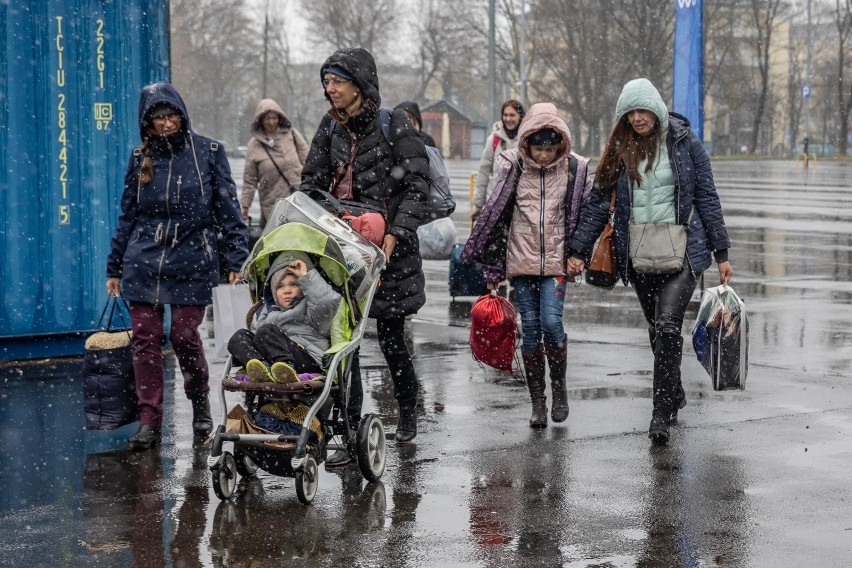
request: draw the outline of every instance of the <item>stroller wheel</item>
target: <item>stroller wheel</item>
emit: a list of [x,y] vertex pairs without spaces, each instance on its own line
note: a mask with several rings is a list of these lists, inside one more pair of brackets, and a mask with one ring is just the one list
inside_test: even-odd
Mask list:
[[222,455],[221,459],[217,465],[211,468],[212,482],[214,491],[218,498],[222,500],[228,500],[234,493],[237,476],[237,471],[236,462],[233,455],[229,452],[225,451]]
[[236,470],[242,478],[250,478],[254,477],[258,469],[257,465],[251,457],[239,449],[235,448],[234,454]]
[[313,455],[309,454],[306,457],[301,469],[295,473],[295,484],[297,496],[300,502],[304,504],[308,504],[312,502],[316,493],[318,485],[318,468],[316,460]]
[[383,425],[379,417],[373,414],[367,414],[362,419],[357,434],[357,456],[360,469],[365,479],[370,482],[378,481],[383,474],[386,464],[386,439]]

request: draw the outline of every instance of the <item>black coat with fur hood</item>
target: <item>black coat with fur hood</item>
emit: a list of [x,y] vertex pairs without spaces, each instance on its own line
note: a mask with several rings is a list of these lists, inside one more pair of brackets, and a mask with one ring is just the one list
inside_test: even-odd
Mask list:
[[353,143],[355,147],[352,174],[353,199],[386,211],[389,232],[397,237],[398,242],[385,270],[370,311],[370,317],[381,318],[414,314],[425,304],[425,283],[416,230],[428,216],[428,186],[429,166],[425,146],[403,110],[393,110],[390,126],[390,144],[382,133],[379,112],[381,101],[375,63],[371,54],[362,48],[349,48],[335,51],[321,67],[321,81],[327,68],[334,66],[346,71],[360,90],[365,102],[360,112],[352,117],[342,117],[333,109],[323,118],[313,139],[306,163],[302,171],[301,190],[306,191],[314,189],[329,191],[332,185],[334,171],[342,171],[350,160]]

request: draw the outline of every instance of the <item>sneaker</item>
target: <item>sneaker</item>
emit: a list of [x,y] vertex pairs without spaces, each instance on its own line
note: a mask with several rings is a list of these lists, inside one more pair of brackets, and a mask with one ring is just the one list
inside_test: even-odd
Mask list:
[[658,416],[654,416],[650,423],[648,436],[655,445],[664,445],[668,442],[670,435],[667,421],[662,417]]
[[277,362],[272,365],[271,370],[272,377],[275,382],[284,384],[296,382],[299,382],[299,378],[294,368],[290,365],[284,362]]
[[336,451],[330,456],[325,461],[326,468],[340,467],[349,464],[352,460],[351,456],[349,455],[348,451],[340,449]]
[[267,366],[257,359],[251,359],[246,365],[246,371],[253,382],[275,382]]

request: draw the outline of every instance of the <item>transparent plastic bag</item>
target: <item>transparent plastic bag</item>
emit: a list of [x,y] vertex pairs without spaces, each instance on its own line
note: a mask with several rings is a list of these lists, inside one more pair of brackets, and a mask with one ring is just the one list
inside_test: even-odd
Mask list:
[[714,390],[744,389],[748,370],[748,320],[744,304],[732,287],[725,285],[706,289],[703,294],[692,336],[693,347],[699,361],[711,377],[712,385]]

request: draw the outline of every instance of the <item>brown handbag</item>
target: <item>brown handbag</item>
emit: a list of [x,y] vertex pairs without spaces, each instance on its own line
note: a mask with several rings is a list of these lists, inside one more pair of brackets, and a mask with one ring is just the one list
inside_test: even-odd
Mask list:
[[618,279],[618,273],[615,258],[613,219],[615,208],[615,190],[611,194],[611,199],[609,211],[609,220],[605,225],[596,243],[591,259],[587,265],[585,278],[586,282],[594,286],[609,289],[613,288]]

